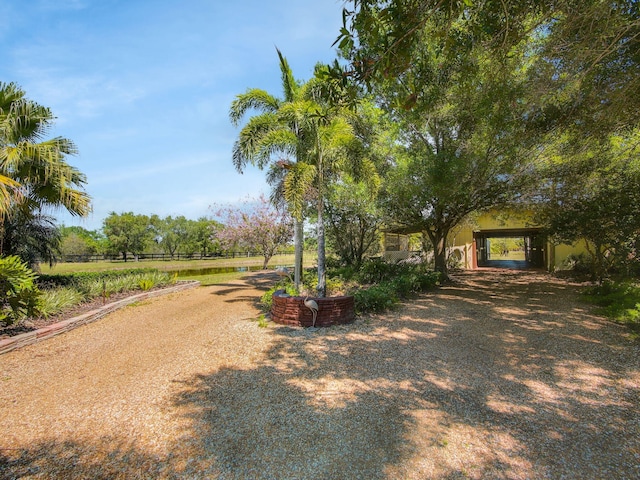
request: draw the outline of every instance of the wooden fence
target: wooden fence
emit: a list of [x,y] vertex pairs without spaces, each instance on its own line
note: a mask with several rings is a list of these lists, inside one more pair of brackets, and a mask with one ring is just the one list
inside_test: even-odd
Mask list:
[[[164,253],[141,253],[137,257],[132,254],[127,254],[127,261],[145,261],[158,260],[162,261],[181,260],[202,260],[225,259],[235,258],[262,257],[261,253],[254,251],[245,251],[241,252],[220,252],[213,254],[203,255],[199,253],[193,254],[177,254],[172,255]],[[78,255],[60,255],[57,262],[64,263],[97,262],[106,261],[124,261],[123,254]],[[276,255],[287,254],[293,254],[293,252],[276,252]]]

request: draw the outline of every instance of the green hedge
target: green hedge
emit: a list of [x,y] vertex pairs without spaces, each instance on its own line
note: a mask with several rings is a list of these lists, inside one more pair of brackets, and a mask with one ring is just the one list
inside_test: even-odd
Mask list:
[[[436,287],[440,282],[440,274],[426,269],[424,265],[418,264],[389,263],[380,258],[366,260],[358,270],[351,267],[334,267],[327,270],[327,289],[329,293],[340,290],[355,297],[355,306],[357,314],[381,312],[393,307],[401,300]],[[315,291],[317,284],[317,269],[308,269],[303,276],[303,283],[308,291]]]
[[62,274],[44,274],[40,275],[37,281],[37,285],[42,288],[63,287],[76,285],[83,282],[121,277],[121,276],[155,273],[159,271],[154,268],[129,268],[131,269],[109,270],[97,272],[81,272]]
[[404,273],[398,273],[396,277],[391,280],[385,280],[371,286],[357,290],[353,294],[355,298],[355,305],[356,313],[360,314],[367,313],[376,313],[384,311],[391,308],[395,305],[402,299],[409,298],[419,293],[433,288],[439,285],[440,281],[440,275],[436,272],[418,272],[414,265],[405,267]]
[[151,268],[132,269],[98,272],[89,272],[55,275],[43,275],[39,280],[43,294],[39,302],[38,309],[39,315],[46,317],[56,314],[82,302],[101,297],[107,298],[114,294],[131,291],[148,290],[154,287],[168,285],[175,281],[174,275]]

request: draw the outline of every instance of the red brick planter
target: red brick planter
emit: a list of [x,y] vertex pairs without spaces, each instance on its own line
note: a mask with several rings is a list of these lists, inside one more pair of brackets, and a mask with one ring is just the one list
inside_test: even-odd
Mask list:
[[[313,318],[312,311],[304,305],[304,297],[298,297],[282,296],[274,294],[271,311],[271,319],[275,322],[281,324],[296,326],[308,327],[312,326]],[[318,304],[318,312],[315,325],[317,327],[325,327],[352,322],[355,318],[354,296],[337,296],[339,297],[313,298]]]

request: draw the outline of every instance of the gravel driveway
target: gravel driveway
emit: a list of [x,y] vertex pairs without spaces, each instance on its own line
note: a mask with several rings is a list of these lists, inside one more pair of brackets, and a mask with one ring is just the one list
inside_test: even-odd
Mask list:
[[204,287],[142,302],[58,337],[0,356],[0,478],[432,479],[640,478],[640,342],[629,339],[627,330],[590,313],[590,307],[576,300],[578,286],[540,273],[485,270],[457,274],[453,284],[408,302],[390,314],[358,319],[355,324],[314,331],[277,326],[257,327],[255,297],[276,279],[261,273],[227,285]]

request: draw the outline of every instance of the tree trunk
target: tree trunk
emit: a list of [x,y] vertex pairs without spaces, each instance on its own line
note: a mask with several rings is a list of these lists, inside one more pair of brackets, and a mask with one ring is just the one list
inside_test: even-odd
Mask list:
[[598,254],[597,253],[599,248],[596,244],[593,249],[590,243],[586,238],[584,241],[587,252],[591,257],[593,264],[591,271],[592,280],[598,280],[599,284],[602,284],[600,271]]
[[318,275],[317,296],[321,298],[326,297],[326,272],[325,249],[325,230],[323,213],[324,213],[323,189],[324,185],[322,155],[319,155],[317,168],[318,170],[318,188],[317,211],[318,218],[317,221],[318,260],[317,258],[318,268]]
[[326,282],[325,237],[323,213],[323,203],[321,199],[318,203],[317,237],[318,245],[317,244],[318,252],[318,257],[317,261],[318,265],[318,275],[317,296],[323,299],[326,295]]
[[432,241],[434,249],[434,270],[442,275],[442,279],[444,280],[448,278],[446,249],[446,244],[447,232],[443,232],[439,230],[435,230],[437,231],[429,232],[429,235]]
[[304,240],[303,235],[303,221],[298,219],[294,219],[294,288],[299,291],[301,283],[301,279],[303,260],[303,244]]

